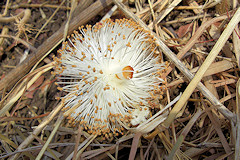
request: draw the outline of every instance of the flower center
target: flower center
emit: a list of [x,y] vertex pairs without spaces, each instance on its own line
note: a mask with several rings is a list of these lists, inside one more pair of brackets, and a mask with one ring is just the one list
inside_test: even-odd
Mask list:
[[116,77],[121,80],[126,79],[132,79],[133,78],[133,74],[134,70],[131,66],[124,66],[126,67],[122,68],[122,72],[121,72],[117,74],[115,74]]

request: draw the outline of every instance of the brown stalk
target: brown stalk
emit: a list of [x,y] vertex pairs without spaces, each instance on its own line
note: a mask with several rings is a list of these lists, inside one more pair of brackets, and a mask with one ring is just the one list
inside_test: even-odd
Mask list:
[[236,138],[235,143],[235,158],[234,156],[235,160],[236,160],[240,158],[240,81],[239,79],[237,83],[236,94],[236,110],[237,118],[236,131],[236,135],[235,138],[236,136],[235,140]]
[[226,153],[230,153],[231,151],[231,149],[221,129],[221,124],[219,122],[218,118],[212,114],[212,111],[207,108],[206,104],[202,101],[203,106],[205,107],[206,113],[207,113],[209,118],[213,124],[213,126],[217,133],[223,146]]
[[140,139],[141,141],[141,138],[142,134],[140,133],[136,133],[134,136],[132,143],[132,146],[130,151],[129,160],[134,160],[135,158],[135,157],[137,150],[139,142]]
[[25,11],[23,11],[21,12],[15,16],[9,17],[0,17],[0,22],[3,23],[7,23],[15,21],[17,18],[21,18],[25,15],[24,14]]
[[178,138],[177,141],[173,147],[173,149],[172,149],[170,154],[169,155],[168,160],[174,159],[173,158],[175,154],[182,144],[185,138],[194,124],[196,122],[203,112],[201,109],[198,109],[198,110],[188,123],[184,128],[181,134]]

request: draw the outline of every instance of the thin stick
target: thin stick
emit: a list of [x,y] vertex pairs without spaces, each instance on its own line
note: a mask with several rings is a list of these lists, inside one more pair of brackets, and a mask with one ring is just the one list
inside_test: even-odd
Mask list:
[[[3,36],[8,34],[9,30],[7,26],[4,26],[2,29],[0,36]],[[2,37],[0,37],[0,46],[1,46],[4,40],[4,38]]]
[[161,12],[154,22],[153,22],[149,24],[150,27],[150,29],[153,24],[157,24],[161,22],[174,8],[175,7],[183,0],[174,0],[166,9]]
[[76,159],[79,159],[82,153],[90,144],[97,136],[98,135],[92,135],[91,138],[92,136],[91,140],[89,140],[87,144],[81,149],[79,151],[77,154]]
[[129,158],[129,160],[134,160],[135,158],[136,153],[137,151],[137,147],[142,134],[140,133],[136,133],[134,136],[131,148]]
[[213,125],[213,127],[216,131],[222,144],[224,149],[227,154],[231,153],[231,149],[226,138],[221,129],[221,124],[216,116],[215,117],[213,113],[211,113],[215,110],[210,110],[208,109],[206,104],[202,101],[202,103],[209,118]]
[[82,129],[81,125],[79,125],[78,132],[75,145],[73,157],[72,159],[75,160],[77,160],[76,156],[77,156],[78,147],[80,142],[80,140],[82,133]]
[[45,143],[41,150],[36,158],[36,160],[40,160],[42,156],[47,148],[52,139],[57,131],[63,119],[64,119],[63,114],[60,114],[55,124],[55,126],[53,130],[48,138],[48,139]]
[[17,16],[5,17],[0,17],[0,22],[3,23],[7,23],[15,21],[17,18],[22,18],[24,15],[25,10],[23,10],[23,11],[16,15]]
[[188,123],[184,128],[180,136],[178,137],[177,141],[173,147],[167,159],[169,160],[173,159],[175,154],[176,154],[177,150],[179,149],[188,133],[192,127],[193,125],[199,117],[203,112],[201,109],[198,109],[198,110]]
[[5,17],[3,16],[7,15],[8,8],[9,4],[9,0],[7,0],[6,5],[5,3],[5,8],[3,14],[0,14],[0,17]]
[[236,133],[235,147],[235,151],[234,160],[238,160],[240,157],[240,78],[237,83],[236,94],[236,108],[237,118]]
[[73,12],[76,7],[75,4],[76,6],[76,0],[71,0],[71,9],[69,14],[68,19],[65,25],[63,39],[63,41],[65,41],[68,33],[69,24],[72,17]]
[[167,25],[177,23],[183,22],[196,20],[204,17],[209,17],[213,15],[209,14],[205,14],[207,15],[203,14],[200,14],[195,16],[189,17],[188,17],[181,19],[181,18],[169,21],[160,23],[162,25]]
[[35,36],[34,38],[36,39],[40,34],[42,31],[52,19],[58,11],[60,8],[65,2],[65,0],[63,0],[61,4],[59,6],[50,17],[41,28]]
[[[24,8],[45,8],[43,7],[48,8],[58,8],[59,6],[60,5],[48,4],[44,3],[40,4],[35,4],[21,3],[22,4],[17,3],[19,4],[12,5],[7,8],[11,9]],[[72,7],[63,6],[59,7],[64,10],[70,10],[71,8]],[[5,6],[1,7],[4,8],[5,8]]]
[[14,36],[8,35],[0,35],[0,38],[11,38],[18,42],[18,43],[22,43],[24,45],[29,49],[34,52],[37,50],[36,48],[29,43],[25,41],[24,40]]

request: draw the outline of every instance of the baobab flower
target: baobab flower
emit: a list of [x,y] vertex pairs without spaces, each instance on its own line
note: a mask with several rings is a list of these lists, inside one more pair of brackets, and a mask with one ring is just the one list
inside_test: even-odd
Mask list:
[[[149,109],[159,97],[159,84],[161,83],[160,72],[164,68],[164,64],[159,63],[161,58],[156,54],[154,41],[148,32],[143,29],[136,23],[131,20],[123,19],[112,21],[109,19],[101,23],[98,23],[94,26],[87,25],[86,28],[80,26],[79,33],[76,30],[69,39],[68,37],[68,42],[64,42],[62,49],[59,50],[60,58],[53,58],[57,63],[55,73],[59,75],[58,89],[68,93],[61,99],[65,104],[64,112],[68,118],[70,123],[74,124],[79,123],[90,133],[97,134],[103,134],[112,133],[116,135],[123,134],[124,129],[121,124],[124,124],[136,126],[147,118],[150,112]],[[135,113],[141,113],[139,116]]]

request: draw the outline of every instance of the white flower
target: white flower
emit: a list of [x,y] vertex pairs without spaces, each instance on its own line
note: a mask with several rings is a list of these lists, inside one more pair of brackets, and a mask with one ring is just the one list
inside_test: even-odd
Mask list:
[[[119,121],[125,124],[130,124],[132,117],[131,113],[136,109],[140,109],[145,106],[149,107],[153,104],[153,100],[158,98],[155,93],[159,93],[160,71],[164,68],[164,64],[159,63],[159,57],[154,53],[155,48],[154,41],[148,32],[139,27],[136,23],[130,20],[124,19],[112,21],[109,19],[102,23],[98,23],[93,27],[87,25],[85,30],[82,26],[80,29],[80,34],[75,31],[70,41],[64,42],[61,50],[59,50],[60,58],[54,58],[57,63],[55,72],[59,75],[60,82],[56,82],[61,86],[57,89],[67,92],[67,96],[61,97],[65,104],[65,115],[67,115],[70,123],[74,123],[78,122],[84,126],[89,133],[100,134],[105,134],[111,132],[117,135],[124,130]],[[142,117],[146,118],[147,114]]]
[[132,115],[131,123],[134,127],[135,126],[141,123],[146,121],[148,119],[146,119],[149,115],[150,112],[148,108],[147,107],[144,107],[136,109],[132,112],[131,116]]

